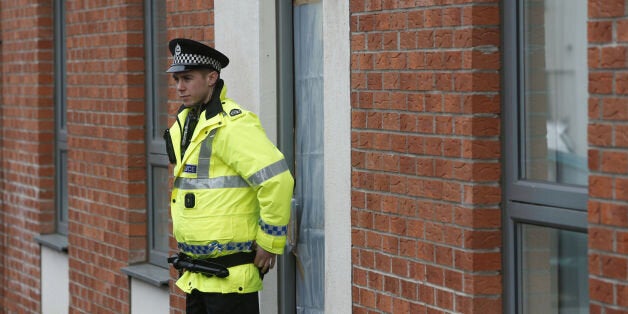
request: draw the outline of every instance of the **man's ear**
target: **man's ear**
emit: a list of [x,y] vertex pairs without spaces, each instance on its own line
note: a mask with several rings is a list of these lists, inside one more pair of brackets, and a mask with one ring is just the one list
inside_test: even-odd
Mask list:
[[219,75],[217,71],[210,71],[207,75],[207,81],[209,86],[212,86],[216,84],[217,80]]

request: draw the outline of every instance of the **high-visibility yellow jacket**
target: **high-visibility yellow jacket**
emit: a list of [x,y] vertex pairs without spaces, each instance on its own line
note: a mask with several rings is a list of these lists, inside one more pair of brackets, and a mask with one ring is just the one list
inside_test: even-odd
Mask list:
[[[174,235],[180,251],[195,257],[216,257],[235,253],[252,251],[253,242],[270,253],[282,254],[285,246],[294,181],[283,155],[267,137],[257,116],[253,113],[245,110],[226,96],[226,86],[222,86],[220,101],[223,111],[208,119],[205,111],[201,113],[190,144],[182,157],[180,146],[183,124],[190,109],[185,107],[177,114],[177,120],[169,130],[176,159],[174,170],[175,179],[171,197],[171,211]],[[230,275],[225,278],[210,277],[187,271],[177,280],[177,286],[188,293],[195,289],[205,292],[235,293],[247,293],[261,290],[262,282],[257,269],[252,263],[229,268]]]

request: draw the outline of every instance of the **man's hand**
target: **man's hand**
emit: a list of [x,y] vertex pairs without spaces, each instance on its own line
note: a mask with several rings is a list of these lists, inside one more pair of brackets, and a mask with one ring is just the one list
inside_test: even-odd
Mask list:
[[275,254],[268,252],[262,248],[258,245],[256,249],[256,255],[254,260],[254,264],[260,269],[263,274],[267,273],[268,271],[274,267],[276,258],[276,254]]

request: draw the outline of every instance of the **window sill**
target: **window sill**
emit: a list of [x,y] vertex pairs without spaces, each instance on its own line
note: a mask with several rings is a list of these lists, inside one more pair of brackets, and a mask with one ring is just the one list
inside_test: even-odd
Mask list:
[[[168,285],[170,277],[169,269],[160,267],[147,263],[128,266],[123,268],[120,270],[129,276],[153,285],[159,287]],[[43,246],[59,252],[68,253],[68,240],[67,236],[60,234],[43,234],[35,237],[36,242]]]
[[35,241],[39,243],[39,244],[43,246],[59,252],[68,253],[68,239],[66,235],[58,234],[42,234],[35,237]]
[[135,278],[150,284],[158,287],[167,286],[169,282],[170,276],[168,269],[153,265],[153,264],[144,263],[142,264],[138,264],[125,267],[121,269],[122,272],[133,278]]

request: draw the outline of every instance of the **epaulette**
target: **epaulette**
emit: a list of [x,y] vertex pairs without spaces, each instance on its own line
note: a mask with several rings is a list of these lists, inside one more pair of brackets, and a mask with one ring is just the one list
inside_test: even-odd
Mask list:
[[242,113],[242,111],[241,110],[236,108],[237,109],[232,109],[229,113],[230,116],[233,117],[238,115]]

